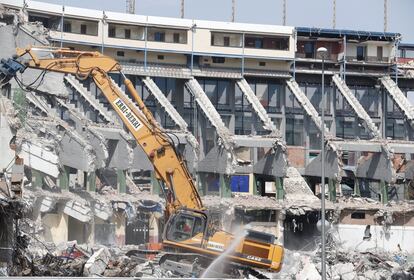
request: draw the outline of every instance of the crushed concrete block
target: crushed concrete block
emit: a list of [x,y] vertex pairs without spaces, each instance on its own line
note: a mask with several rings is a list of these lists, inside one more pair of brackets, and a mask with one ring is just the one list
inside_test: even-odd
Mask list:
[[357,278],[357,274],[354,270],[354,265],[351,263],[338,263],[331,268],[332,270],[332,275],[334,279],[349,280],[353,280]]
[[72,200],[66,203],[63,209],[63,212],[68,215],[80,221],[85,223],[90,221],[92,217],[91,209],[88,207],[76,201]]
[[39,211],[43,213],[44,213],[48,212],[52,210],[56,204],[56,200],[50,197],[44,197],[41,202],[41,203]]
[[99,275],[102,275],[104,272],[110,259],[110,254],[107,248],[101,248],[89,258],[84,267],[83,276],[87,277]]
[[316,266],[310,262],[307,262],[304,266],[302,270],[296,275],[296,280],[320,280],[321,278],[321,276],[316,268]]

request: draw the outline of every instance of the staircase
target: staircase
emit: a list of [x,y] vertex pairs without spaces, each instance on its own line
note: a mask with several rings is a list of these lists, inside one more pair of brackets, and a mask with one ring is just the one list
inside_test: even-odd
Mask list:
[[336,73],[332,79],[341,93],[355,112],[360,120],[364,123],[362,123],[366,130],[370,133],[372,137],[377,139],[381,138],[381,134],[368,114],[362,106],[343,80]]
[[51,105],[46,102],[32,92],[27,92],[25,98],[26,96],[27,101],[39,110],[44,114],[46,115],[53,114],[55,113],[51,107]]
[[65,81],[70,84],[70,86],[76,90],[89,104],[91,106],[98,112],[98,114],[104,118],[104,120],[110,123],[118,123],[118,118],[110,111],[101,104],[100,101],[91,94],[73,75],[66,75],[65,77]]
[[185,84],[188,89],[193,95],[197,103],[204,113],[210,122],[216,129],[217,133],[222,140],[224,145],[227,150],[231,149],[233,141],[232,137],[228,129],[223,122],[221,117],[212,103],[198,82],[195,78],[191,78]]
[[260,101],[255,94],[248,83],[243,77],[242,79],[238,80],[237,79],[237,84],[241,90],[244,94],[249,103],[251,104],[254,110],[257,114],[263,123],[264,125],[264,129],[274,132],[279,134],[275,125],[270,118],[267,113],[266,110],[260,102]]
[[414,127],[414,108],[413,106],[395,82],[388,76],[383,76],[385,77],[380,78],[381,83],[382,83],[394,101],[404,114],[407,119],[412,127]]
[[[305,111],[310,117],[320,131],[322,131],[322,120],[319,116],[319,114],[305,94],[300,88],[298,84],[294,79],[291,79],[286,82],[289,88],[294,95],[297,100]],[[327,124],[324,124],[323,129],[324,129],[324,133],[327,138],[333,138],[332,134],[331,134],[326,125]]]

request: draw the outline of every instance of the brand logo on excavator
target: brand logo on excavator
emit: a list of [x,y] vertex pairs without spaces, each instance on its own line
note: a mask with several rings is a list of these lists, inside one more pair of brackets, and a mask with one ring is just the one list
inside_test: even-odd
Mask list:
[[117,98],[114,102],[115,107],[116,107],[120,110],[122,114],[127,120],[131,125],[135,131],[137,131],[142,127],[142,123],[140,122],[138,118],[120,98]]

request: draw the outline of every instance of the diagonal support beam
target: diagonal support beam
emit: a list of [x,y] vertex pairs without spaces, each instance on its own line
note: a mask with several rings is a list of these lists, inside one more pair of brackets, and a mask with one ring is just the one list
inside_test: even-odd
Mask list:
[[[300,88],[298,84],[294,79],[291,79],[286,81],[287,84],[289,88],[303,108],[308,116],[310,117],[320,132],[321,130],[322,132],[322,120],[319,115],[319,114],[305,94]],[[334,138],[332,134],[330,132],[326,125],[323,126],[323,127],[325,135],[327,139],[332,139]]]
[[[208,154],[202,162],[214,160],[215,164],[208,164],[206,165],[215,167],[214,172],[220,173],[233,174],[235,170],[236,163],[234,151],[234,140],[228,129],[223,122],[221,117],[212,103],[196,79],[194,78],[189,79],[185,84],[190,93],[195,97],[196,102],[212,125],[216,128],[216,132],[221,142],[217,144],[219,148],[221,145],[225,149],[217,149],[216,153],[210,158]],[[203,170],[203,163],[198,163],[199,170]],[[224,166],[219,168],[221,170],[217,169],[218,163]]]
[[[325,124],[323,124],[322,120],[317,111],[305,94],[300,88],[297,82],[293,78],[286,81],[289,88],[306,113],[312,120],[318,129],[321,133],[324,128],[324,133],[327,140],[325,149],[327,150],[325,156],[325,162],[330,163],[326,166],[330,166],[325,171],[326,176],[330,178],[336,178],[337,181],[341,181],[343,171],[342,170],[343,165],[342,160],[342,152],[332,141],[334,137],[329,130]],[[305,171],[306,175],[313,176],[320,176],[321,154],[305,167]]]
[[195,78],[192,78],[185,83],[188,89],[193,95],[197,103],[204,113],[210,122],[216,129],[218,135],[221,139],[226,150],[231,150],[234,144],[234,142],[231,133],[225,125],[220,115],[198,82]]
[[[375,140],[380,140],[383,155],[381,155],[387,163],[387,166],[393,166],[392,160],[394,157],[394,150],[390,146],[388,142],[383,139],[381,133],[375,125],[372,120],[368,114],[357,99],[352,93],[344,81],[340,78],[338,74],[335,74],[332,79],[339,90],[353,109],[362,123],[365,128],[371,135]],[[383,179],[389,183],[389,180],[393,181],[394,177],[387,176],[389,177]],[[372,162],[375,164],[375,161]]]
[[347,101],[357,115],[364,127],[371,136],[372,137],[378,139],[382,138],[379,129],[375,125],[371,118],[357,99],[348,87],[345,82],[340,78],[338,74],[335,74],[332,79],[342,95]]
[[193,134],[188,130],[188,125],[186,122],[174,107],[169,101],[156,84],[150,77],[147,77],[142,80],[149,91],[157,100],[159,104],[163,107],[165,111],[169,116],[181,130],[185,133],[187,142],[193,147],[194,151],[194,156],[197,157],[198,153],[199,145],[197,140]]
[[187,131],[188,126],[184,119],[181,116],[176,110],[172,104],[169,101],[156,84],[150,77],[147,77],[142,80],[147,88],[153,95],[157,100],[159,104],[163,107],[166,112],[180,129],[184,131]]
[[70,86],[76,90],[89,104],[108,122],[111,123],[115,123],[119,124],[118,119],[101,104],[98,99],[95,98],[88,89],[87,89],[72,75],[66,75],[64,78],[66,82],[70,84]]
[[410,126],[414,128],[414,107],[410,102],[405,95],[394,81],[389,76],[385,76],[381,78],[380,79],[380,80],[384,87],[385,87],[389,94],[397,105],[401,110],[407,119],[410,125]]
[[260,101],[255,94],[248,83],[243,77],[242,79],[238,80],[237,79],[237,84],[240,89],[243,93],[248,101],[252,106],[252,107],[264,125],[263,128],[269,131],[278,136],[281,136],[280,132],[277,129],[275,125],[270,118],[267,113],[266,110],[260,102]]

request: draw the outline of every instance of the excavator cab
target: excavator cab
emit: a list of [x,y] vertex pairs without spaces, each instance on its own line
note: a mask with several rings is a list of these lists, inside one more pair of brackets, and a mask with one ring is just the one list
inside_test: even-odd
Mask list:
[[[165,247],[176,252],[193,252],[199,260],[202,254],[204,258],[203,262],[206,263],[216,258],[229,249],[230,249],[229,255],[227,260],[235,267],[240,268],[236,263],[277,271],[281,270],[281,265],[283,257],[283,247],[279,245],[275,244],[276,238],[274,235],[256,231],[246,228],[243,238],[238,238],[227,232],[215,228],[208,216],[207,212],[183,208],[173,213],[168,220],[165,226],[163,243]],[[188,259],[188,254],[185,255]]]
[[182,242],[194,246],[201,247],[204,235],[205,235],[207,222],[207,215],[200,211],[183,210],[179,210],[169,218],[165,228],[164,239],[173,242]]

